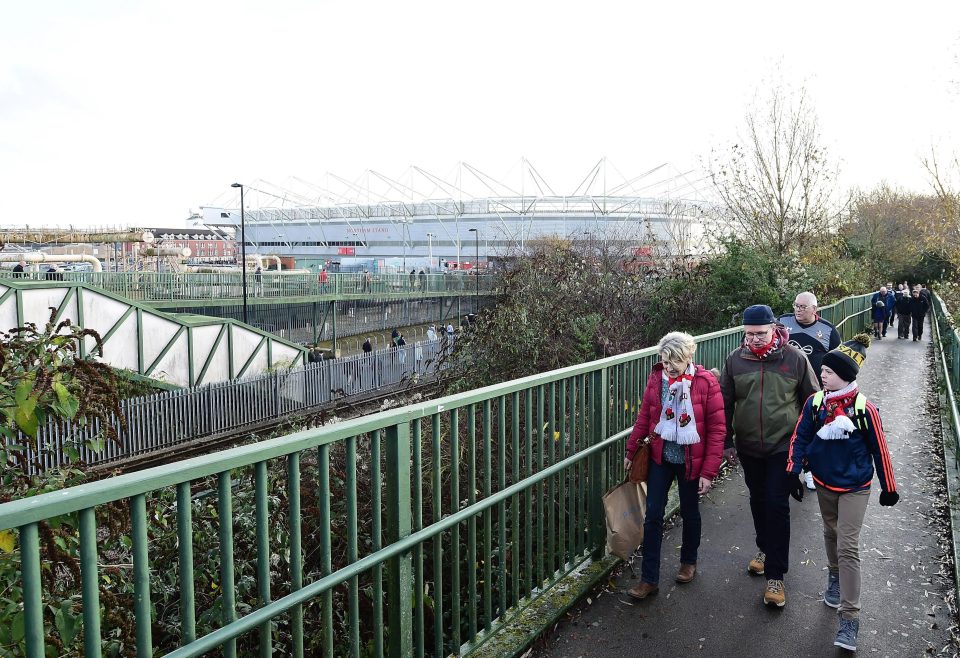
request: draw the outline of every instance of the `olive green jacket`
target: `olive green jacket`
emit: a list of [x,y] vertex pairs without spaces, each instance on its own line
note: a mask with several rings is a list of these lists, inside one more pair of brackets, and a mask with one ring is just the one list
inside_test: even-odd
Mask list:
[[738,453],[756,457],[764,457],[788,451],[790,438],[798,420],[802,406],[808,397],[820,389],[817,378],[804,353],[789,344],[787,331],[778,323],[777,332],[782,344],[762,361],[743,345],[728,355],[720,379],[720,387],[724,401],[727,427],[725,448],[732,447],[735,443]]

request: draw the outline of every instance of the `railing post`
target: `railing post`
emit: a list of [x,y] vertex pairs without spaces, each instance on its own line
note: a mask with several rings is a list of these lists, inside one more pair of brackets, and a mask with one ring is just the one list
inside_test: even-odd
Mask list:
[[[387,428],[386,481],[387,532],[386,545],[398,542],[411,533],[411,451],[409,423],[405,422]],[[388,655],[394,658],[404,658],[413,654],[412,642],[413,636],[413,581],[411,553],[407,552],[389,560],[387,564],[388,610]]]
[[[605,548],[606,528],[602,500],[605,489],[606,478],[605,469],[605,456],[598,452],[589,457],[590,468],[589,487],[589,532],[591,556],[596,561],[604,556]],[[592,446],[602,442],[607,436],[607,424],[609,373],[607,367],[593,373],[591,377],[590,432]]]

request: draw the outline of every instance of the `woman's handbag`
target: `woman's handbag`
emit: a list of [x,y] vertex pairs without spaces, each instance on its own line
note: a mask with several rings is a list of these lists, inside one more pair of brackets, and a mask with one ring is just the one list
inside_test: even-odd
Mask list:
[[645,437],[642,441],[632,460],[629,476],[629,482],[636,484],[646,482],[648,473],[650,456],[650,444],[649,437]]

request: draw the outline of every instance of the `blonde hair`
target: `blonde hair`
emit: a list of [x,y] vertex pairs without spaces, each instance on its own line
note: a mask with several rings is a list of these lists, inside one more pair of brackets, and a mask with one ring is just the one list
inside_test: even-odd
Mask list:
[[692,361],[694,355],[696,351],[697,345],[692,335],[682,332],[670,332],[661,338],[658,344],[658,352],[666,361],[675,362],[683,362]]

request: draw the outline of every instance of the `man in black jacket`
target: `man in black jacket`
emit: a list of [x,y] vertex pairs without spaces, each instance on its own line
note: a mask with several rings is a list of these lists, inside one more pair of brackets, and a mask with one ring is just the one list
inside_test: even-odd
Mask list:
[[912,331],[913,341],[918,341],[922,339],[924,320],[930,305],[922,295],[920,289],[913,289],[911,296],[910,313],[912,320]]
[[898,323],[898,339],[907,339],[909,335],[911,323],[911,309],[912,301],[910,293],[905,289],[898,291],[895,307]]

